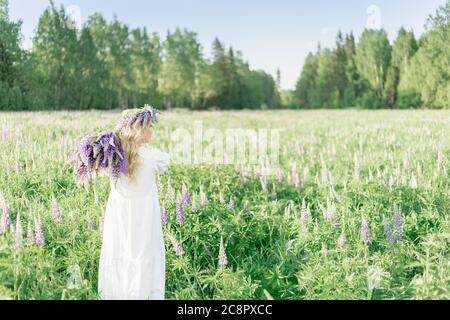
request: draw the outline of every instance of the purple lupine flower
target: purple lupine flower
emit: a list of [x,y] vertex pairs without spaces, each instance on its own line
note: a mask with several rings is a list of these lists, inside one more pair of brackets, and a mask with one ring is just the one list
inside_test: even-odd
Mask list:
[[161,211],[161,220],[163,225],[166,225],[168,222],[168,215],[167,211],[164,206]]
[[226,266],[228,264],[228,260],[226,254],[223,241],[223,237],[221,237],[220,244],[218,260],[218,264],[221,268]]
[[337,241],[337,245],[339,248],[343,248],[345,246],[346,242],[346,237],[344,233],[342,233],[338,239]]
[[35,241],[35,235],[32,226],[31,222],[28,223],[27,234],[27,243],[28,245],[32,245],[36,244]]
[[10,215],[10,211],[8,205],[6,203],[2,203],[2,207],[3,215],[4,220],[5,228],[10,225],[12,224],[12,220]]
[[229,204],[228,205],[230,209],[234,210],[235,208],[235,203],[233,199],[234,198],[230,198]]
[[371,237],[369,224],[366,218],[364,216],[361,221],[360,238],[363,242],[367,243],[371,241]]
[[402,228],[402,220],[399,206],[396,204],[394,204],[394,214],[393,218],[394,222],[394,230],[393,234],[395,242],[396,241],[400,241],[402,238],[403,233]]
[[173,235],[169,234],[168,236],[170,241],[171,241],[173,247],[176,255],[179,256],[180,256],[184,255],[184,251],[180,243],[179,242]]
[[61,222],[61,211],[57,201],[53,194],[52,196],[52,201],[53,217],[54,221],[56,224],[60,224]]
[[391,226],[385,217],[384,217],[383,221],[383,225],[384,233],[386,240],[391,244],[393,244],[395,241],[393,235]]
[[185,221],[185,215],[182,203],[179,201],[177,201],[176,204],[176,223],[179,224],[183,224]]
[[45,237],[42,228],[42,223],[40,219],[38,219],[35,223],[35,244],[39,246],[43,246],[46,244],[45,239]]
[[184,184],[183,183],[182,190],[182,203],[185,204],[189,204],[190,202],[190,198],[188,189],[186,185]]
[[326,246],[324,245],[323,245],[321,251],[321,253],[325,258],[328,254],[328,250]]

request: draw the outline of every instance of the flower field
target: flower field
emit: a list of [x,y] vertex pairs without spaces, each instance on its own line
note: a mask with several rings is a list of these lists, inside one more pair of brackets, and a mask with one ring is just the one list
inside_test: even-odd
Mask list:
[[[201,121],[204,128],[215,128],[222,132],[229,128],[280,129],[279,168],[271,168],[262,163],[247,165],[189,164],[173,161],[168,171],[158,178],[158,185],[166,249],[166,299],[450,299],[450,111],[394,111],[318,110],[309,111],[163,112],[153,134],[153,144],[170,153],[171,134],[178,128],[191,130],[194,121]],[[111,129],[120,117],[120,111],[0,113],[0,299],[97,299],[97,266],[101,247],[102,216],[109,192],[109,179],[101,177],[87,186],[77,186],[67,159],[76,139],[89,132]]]

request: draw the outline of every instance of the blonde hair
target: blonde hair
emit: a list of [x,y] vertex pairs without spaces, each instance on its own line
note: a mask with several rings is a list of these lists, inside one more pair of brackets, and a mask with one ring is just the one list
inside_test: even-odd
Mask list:
[[[136,179],[135,174],[137,170],[138,164],[138,149],[142,143],[141,139],[145,131],[152,128],[151,122],[147,123],[144,125],[136,121],[136,122],[121,127],[118,133],[119,140],[122,147],[125,153],[128,169],[128,180],[131,182],[135,182]],[[127,109],[122,112],[122,117],[127,117],[140,111],[141,109],[134,108],[136,109]]]

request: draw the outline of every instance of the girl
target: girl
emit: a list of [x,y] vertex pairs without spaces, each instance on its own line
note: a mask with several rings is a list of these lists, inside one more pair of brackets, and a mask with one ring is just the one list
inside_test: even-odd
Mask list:
[[102,232],[102,244],[99,267],[98,282],[98,291],[101,299],[164,299],[165,289],[165,250],[163,240],[160,210],[156,184],[156,175],[162,174],[169,164],[169,155],[155,148],[150,149],[144,146],[152,137],[152,127],[156,122],[157,110],[146,104],[143,109],[135,109],[124,111],[122,120],[115,131],[87,136],[80,140],[72,155],[71,163],[74,167],[75,178],[78,183],[86,183],[100,174],[109,174],[111,189],[105,211]]

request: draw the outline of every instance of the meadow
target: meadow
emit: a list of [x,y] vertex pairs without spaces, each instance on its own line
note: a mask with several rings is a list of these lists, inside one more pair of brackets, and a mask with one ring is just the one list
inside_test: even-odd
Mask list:
[[[175,111],[162,114],[154,133],[153,144],[167,151],[171,133],[178,127],[193,131],[192,124],[201,119],[204,128],[283,128],[280,134],[280,168],[267,171],[263,164],[247,165],[193,165],[174,162],[158,181],[166,249],[166,299],[450,299],[450,111],[438,110],[371,111],[347,110],[272,111],[201,112]],[[77,138],[88,132],[112,128],[120,115],[119,111],[0,112],[0,299],[97,299],[97,266],[100,252],[102,216],[109,192],[109,179],[102,177],[86,187],[75,185],[72,171],[66,160]]]

